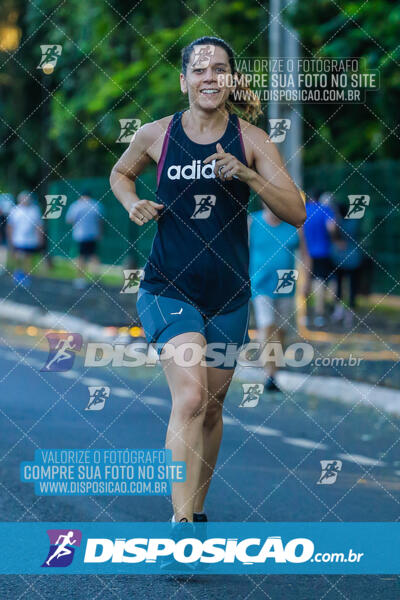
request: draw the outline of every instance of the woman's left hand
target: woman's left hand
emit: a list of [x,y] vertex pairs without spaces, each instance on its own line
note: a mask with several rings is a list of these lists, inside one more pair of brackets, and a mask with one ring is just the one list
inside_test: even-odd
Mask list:
[[223,181],[227,181],[232,180],[233,177],[237,178],[242,181],[246,182],[251,174],[251,170],[242,163],[234,156],[224,151],[220,143],[216,144],[217,153],[215,153],[206,158],[203,162],[207,164],[215,160],[215,165],[214,172],[217,178],[218,177]]

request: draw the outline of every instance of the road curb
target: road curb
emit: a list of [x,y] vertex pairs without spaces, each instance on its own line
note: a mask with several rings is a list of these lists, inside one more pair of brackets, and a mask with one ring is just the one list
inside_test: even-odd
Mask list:
[[[277,374],[277,382],[282,391],[292,393],[299,392],[327,399],[338,400],[350,404],[358,404],[379,409],[392,414],[400,415],[400,391],[392,389],[337,377],[312,375],[281,370]],[[241,382],[265,382],[265,373],[261,368],[242,366],[238,366],[235,372],[234,379]]]
[[98,341],[109,340],[110,336],[106,332],[106,328],[77,317],[66,315],[65,313],[53,311],[43,311],[42,309],[25,304],[18,303],[6,300],[0,301],[0,318],[8,319],[23,324],[31,325],[46,329],[53,329],[57,330],[62,329],[72,332],[81,334],[85,341]]

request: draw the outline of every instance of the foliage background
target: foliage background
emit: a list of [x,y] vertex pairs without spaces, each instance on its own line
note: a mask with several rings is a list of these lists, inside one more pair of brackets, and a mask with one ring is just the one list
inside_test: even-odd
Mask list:
[[[139,0],[129,5],[121,0],[100,0],[96,3],[75,0],[3,0],[0,10],[0,44],[4,26],[17,26],[21,36],[19,47],[12,52],[0,51],[0,139],[0,191],[15,194],[23,188],[34,189],[42,203],[45,193],[66,193],[70,203],[87,187],[105,204],[108,217],[100,257],[107,263],[129,259],[136,265],[143,265],[149,252],[154,231],[151,224],[139,235],[109,191],[108,178],[111,168],[125,148],[116,142],[120,132],[119,118],[133,118],[148,122],[184,108],[187,103],[179,88],[180,50],[195,38],[208,34],[223,37],[233,46],[237,57],[268,57],[270,3],[259,0],[164,0]],[[400,272],[399,202],[400,180],[398,108],[400,104],[400,47],[399,43],[400,5],[387,0],[282,0],[281,23],[290,25],[298,32],[302,57],[363,57],[365,69],[378,69],[380,74],[380,90],[368,93],[365,104],[306,104],[302,105],[304,188],[308,193],[314,187],[336,191],[338,201],[346,200],[347,193],[368,193],[372,199],[367,218],[363,219],[363,238],[361,243],[369,267],[365,272],[374,289],[399,294],[396,273]],[[50,252],[73,256],[75,251],[64,222],[50,221],[48,225]],[[40,44],[62,45],[62,55],[52,76],[46,76],[37,66],[41,57]],[[155,189],[153,173],[145,173],[139,182],[138,193],[150,199]],[[265,113],[258,125],[266,127]],[[253,200],[251,210],[258,204]]]
[[[138,118],[145,123],[185,107],[185,100],[180,93],[178,80],[181,48],[198,36],[208,34],[221,36],[230,42],[239,56],[268,56],[268,4],[253,0],[175,2],[147,0],[129,5],[119,0],[109,0],[92,3],[75,0],[3,0],[0,22],[7,22],[14,13],[22,33],[20,48],[11,53],[1,52],[0,99],[0,136],[4,145],[0,165],[0,184],[3,190],[14,193],[24,187],[44,186],[52,178],[106,175],[123,148],[115,142],[119,132],[118,118]],[[400,6],[388,0],[351,1],[304,0],[295,4],[289,1],[281,16],[283,22],[291,23],[300,33],[302,56],[364,56],[367,68],[380,70],[381,91],[369,94],[365,105],[307,105],[303,107],[304,129],[303,159],[305,167],[342,162],[398,158],[398,132],[397,117],[400,98],[399,40]],[[50,78],[37,68],[42,43],[61,44],[63,49],[59,64]]]

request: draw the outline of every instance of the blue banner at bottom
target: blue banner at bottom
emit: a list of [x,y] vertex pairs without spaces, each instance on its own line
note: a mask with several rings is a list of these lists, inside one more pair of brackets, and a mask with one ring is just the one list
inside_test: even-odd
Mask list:
[[182,524],[139,522],[102,523],[96,522],[52,523],[0,523],[1,558],[0,574],[246,574],[400,574],[400,523],[394,522],[307,523],[239,522]]

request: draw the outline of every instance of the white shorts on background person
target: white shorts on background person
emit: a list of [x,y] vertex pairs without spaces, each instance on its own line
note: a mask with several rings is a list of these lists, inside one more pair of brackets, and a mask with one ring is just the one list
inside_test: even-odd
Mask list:
[[265,328],[274,325],[278,328],[287,329],[293,317],[295,311],[294,296],[286,297],[278,294],[277,297],[271,297],[264,295],[259,295],[252,298],[257,329]]

